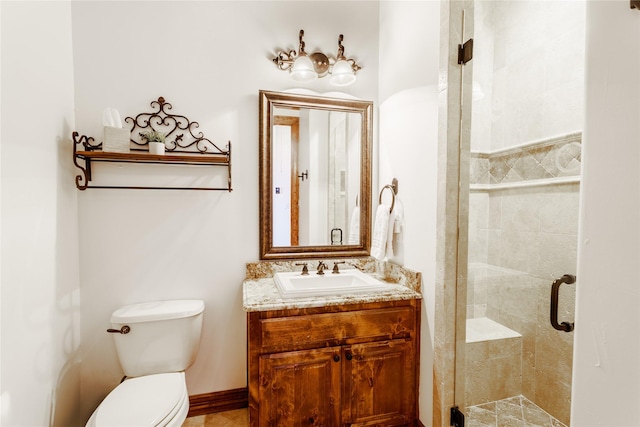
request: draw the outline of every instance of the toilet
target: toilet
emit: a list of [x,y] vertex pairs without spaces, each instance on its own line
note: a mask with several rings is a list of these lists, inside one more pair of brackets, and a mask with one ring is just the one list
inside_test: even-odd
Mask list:
[[180,427],[186,418],[189,408],[189,401],[184,372],[194,361],[199,347],[204,307],[204,302],[200,300],[172,300],[168,301],[149,302],[124,306],[113,312],[110,321],[112,328],[107,330],[113,335],[119,360],[126,377],[116,388],[109,393],[92,414],[86,426],[97,427],[133,426],[138,427]]

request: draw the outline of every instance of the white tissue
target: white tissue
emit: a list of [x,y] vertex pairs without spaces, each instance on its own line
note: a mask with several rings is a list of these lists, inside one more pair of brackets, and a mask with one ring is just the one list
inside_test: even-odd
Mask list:
[[102,146],[103,152],[113,152],[128,153],[130,150],[130,132],[128,129],[124,129],[120,114],[115,108],[108,107],[104,109],[102,115],[104,135]]
[[123,126],[122,122],[121,117],[117,109],[108,107],[103,110],[102,118],[103,116],[103,125],[109,127],[122,128]]
[[105,108],[102,114],[102,118],[103,126],[110,127],[115,127],[112,119],[111,114],[110,108]]
[[114,120],[114,123],[115,127],[120,128],[124,127],[123,126],[123,125],[120,114],[117,109],[112,109],[112,116]]

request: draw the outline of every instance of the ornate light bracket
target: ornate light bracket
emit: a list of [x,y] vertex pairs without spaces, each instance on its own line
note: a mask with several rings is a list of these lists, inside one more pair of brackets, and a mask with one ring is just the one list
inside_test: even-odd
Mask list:
[[354,59],[346,58],[344,54],[344,50],[345,50],[344,46],[342,43],[344,39],[344,35],[340,34],[338,40],[338,46],[337,60],[344,60],[348,62],[350,64],[354,74],[358,71],[362,69],[362,67],[356,63]]
[[303,40],[304,30],[300,30],[299,35],[299,42],[298,53],[295,50],[283,51],[278,52],[272,60],[280,70],[286,71],[291,69],[297,57],[307,55],[311,60],[314,66],[314,68],[319,78],[324,76],[329,72],[330,62],[328,56],[321,52],[315,52],[308,55],[306,54],[305,49],[306,44]]

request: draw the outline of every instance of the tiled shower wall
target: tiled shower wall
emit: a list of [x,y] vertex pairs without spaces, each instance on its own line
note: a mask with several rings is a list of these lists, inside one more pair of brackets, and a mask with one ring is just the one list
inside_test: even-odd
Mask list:
[[494,151],[533,141],[537,141],[582,129],[584,73],[585,1],[555,1],[523,0],[519,1],[476,1],[474,13],[473,104],[471,142],[472,150],[486,152]]
[[[550,288],[553,280],[567,273],[576,274],[579,182],[571,182],[570,174],[577,178],[580,170],[580,134],[564,137],[497,154],[476,156],[472,163],[485,163],[482,168],[475,167],[470,196],[468,304],[467,317],[488,317],[522,334],[522,393],[562,422],[568,425],[570,406],[573,334],[554,330],[549,323]],[[561,287],[559,321],[574,321],[575,284]],[[536,179],[543,174],[546,180]]]

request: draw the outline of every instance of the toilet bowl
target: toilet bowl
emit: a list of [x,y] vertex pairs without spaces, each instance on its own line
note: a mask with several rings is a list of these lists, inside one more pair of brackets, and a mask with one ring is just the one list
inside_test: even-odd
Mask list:
[[189,400],[183,372],[150,375],[126,380],[109,393],[109,394],[94,412],[86,425],[91,427],[106,426],[122,426],[141,427],[145,426],[164,427],[180,427],[186,418],[189,408]]
[[180,300],[145,303],[122,307],[113,313],[109,332],[113,332],[119,359],[127,378],[110,392],[95,410],[85,426],[89,427],[180,427],[186,418],[189,408],[189,400],[184,370],[193,363],[199,344],[204,303],[198,300]]

